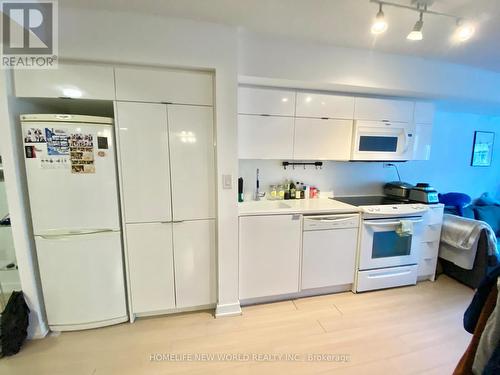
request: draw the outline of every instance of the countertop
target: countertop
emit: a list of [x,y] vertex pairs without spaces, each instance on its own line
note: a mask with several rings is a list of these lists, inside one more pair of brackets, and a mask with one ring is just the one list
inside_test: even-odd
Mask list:
[[273,201],[269,200],[253,201],[238,203],[239,212],[239,216],[267,215],[290,214],[322,214],[351,213],[356,213],[360,212],[358,207],[347,204],[333,199],[323,198],[319,198],[317,199],[289,200],[283,200]]

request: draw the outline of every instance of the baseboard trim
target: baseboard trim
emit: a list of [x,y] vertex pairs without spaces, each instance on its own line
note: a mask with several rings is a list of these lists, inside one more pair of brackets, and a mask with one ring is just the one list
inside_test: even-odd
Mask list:
[[217,304],[217,306],[215,312],[215,317],[217,318],[224,317],[237,316],[242,314],[241,306],[240,305],[239,300],[237,303],[227,304]]
[[293,293],[271,296],[257,297],[253,298],[243,299],[240,301],[242,306],[254,305],[256,304],[277,302],[287,300],[323,295],[328,294],[332,294],[344,292],[352,291],[353,284],[345,284],[343,285],[333,286],[327,287],[308,289]]
[[187,312],[201,311],[214,309],[216,305],[214,304],[208,304],[206,305],[193,306],[191,307],[177,308],[162,310],[153,311],[145,312],[139,312],[131,314],[135,317],[131,322],[132,324],[135,320],[135,318],[139,318],[156,316],[165,315],[169,315]]

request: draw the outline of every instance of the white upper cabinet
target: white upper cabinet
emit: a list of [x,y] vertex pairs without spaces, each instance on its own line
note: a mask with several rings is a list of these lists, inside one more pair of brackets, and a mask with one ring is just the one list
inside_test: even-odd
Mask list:
[[125,221],[128,223],[170,221],[171,216],[170,176],[169,163],[169,152],[167,122],[167,110],[165,105],[148,103],[117,102],[117,115],[119,131],[120,157]]
[[431,102],[416,102],[415,104],[414,119],[415,124],[433,124],[434,119],[435,105]]
[[68,97],[78,99],[115,100],[113,68],[110,66],[99,66],[80,64],[74,64],[60,63],[57,69],[37,70],[14,70],[14,80],[15,94],[18,97],[53,98]]
[[432,129],[434,127],[430,124],[415,124],[415,132],[413,152],[413,160],[430,160],[432,141]]
[[115,67],[116,91],[116,96],[117,100],[150,102],[159,102],[181,104],[204,105],[210,106],[213,105],[213,76],[210,72],[188,71],[123,67]]
[[240,159],[293,159],[294,128],[294,117],[288,117],[268,116],[246,115],[238,115],[238,150]]
[[432,134],[434,117],[435,107],[433,103],[429,102],[416,102],[414,114],[415,132],[413,155],[413,160],[429,160],[430,158],[432,142]]
[[350,160],[353,120],[334,120],[306,118],[295,118],[295,125],[294,150],[294,159],[301,160]]
[[414,108],[414,102],[410,101],[386,99],[368,98],[355,98],[355,106],[354,117],[358,120],[385,120],[397,122],[411,122],[413,118]]
[[338,119],[354,119],[354,97],[308,93],[298,92],[296,100],[296,116],[299,117],[325,118]]
[[240,87],[238,91],[238,113],[243,114],[265,115],[288,116],[294,116],[295,112],[295,91],[279,90],[278,89],[266,88]]
[[174,220],[183,220],[206,219],[215,217],[215,162],[213,128],[213,110],[209,107],[178,105],[167,105],[168,114],[172,188],[173,216]]

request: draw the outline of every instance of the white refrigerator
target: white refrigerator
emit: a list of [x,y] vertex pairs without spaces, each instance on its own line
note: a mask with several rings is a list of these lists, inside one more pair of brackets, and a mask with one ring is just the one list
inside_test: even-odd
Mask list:
[[127,321],[127,317],[117,181],[116,162],[113,135],[113,119],[105,117],[43,114],[39,115],[21,115],[22,129],[31,214],[43,294],[49,327],[55,331],[77,330],[100,327]]

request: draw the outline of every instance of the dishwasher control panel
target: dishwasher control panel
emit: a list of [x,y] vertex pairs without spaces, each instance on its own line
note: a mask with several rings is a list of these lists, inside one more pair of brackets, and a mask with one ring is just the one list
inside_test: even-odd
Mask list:
[[304,231],[321,230],[335,229],[350,228],[355,228],[359,227],[359,222],[360,218],[359,214],[339,214],[337,215],[324,215],[304,216],[303,229]]

